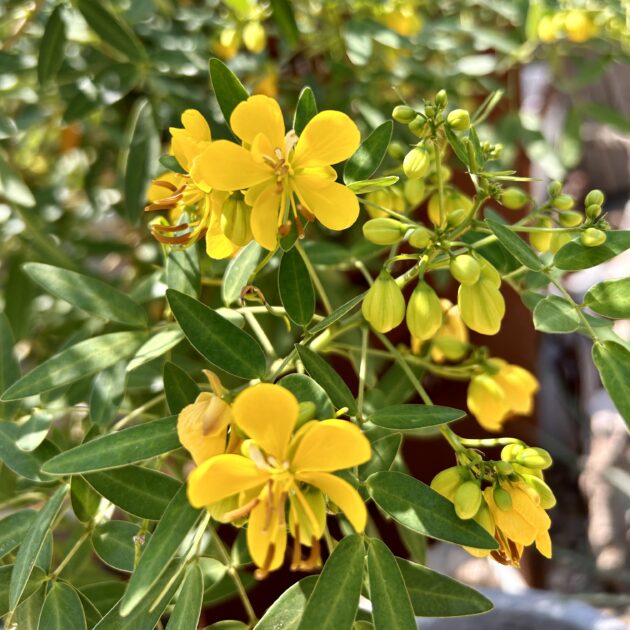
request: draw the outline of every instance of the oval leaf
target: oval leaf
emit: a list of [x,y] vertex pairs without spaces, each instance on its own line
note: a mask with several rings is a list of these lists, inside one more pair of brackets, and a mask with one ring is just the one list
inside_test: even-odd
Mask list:
[[97,374],[93,382],[91,391],[89,404],[90,410],[90,420],[96,424],[106,425],[113,421],[116,417],[120,406],[124,397],[125,390],[127,365],[126,361],[121,361]]
[[24,451],[18,447],[17,442],[20,436],[20,427],[14,423],[2,422],[0,426],[0,461],[4,462],[6,466],[20,476],[35,482],[51,481],[49,477],[41,471],[42,464],[58,454],[58,448],[51,442],[46,440],[33,451]]
[[525,266],[534,271],[540,271],[543,267],[543,265],[534,251],[528,246],[524,240],[504,225],[496,221],[486,218],[486,222],[499,241],[508,251],[513,256],[517,259]]
[[43,35],[40,42],[37,71],[40,85],[43,85],[55,76],[58,72],[64,60],[64,49],[66,41],[65,25],[62,15],[63,5],[59,4],[54,9],[47,21]]
[[315,295],[311,279],[306,264],[297,248],[293,248],[283,253],[278,274],[278,283],[280,298],[289,318],[299,326],[306,326],[311,320],[315,311]]
[[536,330],[547,333],[571,333],[578,329],[580,325],[580,319],[575,306],[567,300],[558,296],[548,296],[537,303],[533,312],[533,320]]
[[201,276],[199,264],[199,253],[197,247],[193,246],[182,250],[170,252],[167,258],[165,270],[165,278],[168,288],[174,289],[192,297],[198,297],[201,286]]
[[311,402],[315,404],[316,408],[315,417],[319,419],[328,419],[334,417],[334,409],[329,397],[325,391],[318,383],[308,376],[301,374],[289,374],[281,379],[278,383],[293,393],[299,402]]
[[434,405],[400,404],[379,409],[369,416],[368,420],[378,426],[399,431],[421,429],[451,422],[466,417],[466,412],[453,408]]
[[315,587],[319,576],[312,575],[302,579],[289,588],[275,601],[256,625],[254,630],[276,630],[280,628],[283,630],[297,630],[307,601]]
[[360,465],[358,470],[360,479],[364,480],[372,474],[378,472],[386,471],[390,469],[395,459],[402,442],[402,435],[399,433],[395,433],[387,435],[372,442],[372,454],[370,460],[364,464]]
[[247,284],[249,278],[254,271],[258,263],[262,249],[255,241],[251,241],[237,253],[235,257],[231,259],[224,273],[221,292],[223,302],[228,306],[235,302],[239,299],[242,290]]
[[30,527],[36,514],[35,510],[27,509],[9,515],[0,520],[0,558],[2,558],[7,554],[15,549],[22,541]]
[[[4,391],[20,378],[20,367],[14,349],[14,342],[13,335],[9,321],[5,313],[0,313],[0,391]],[[19,409],[20,402],[4,403],[0,402],[0,420],[11,420],[16,414]]]
[[[11,577],[14,569],[14,565],[5,565],[0,567],[0,618],[7,614],[10,610],[9,601],[9,593]],[[39,588],[46,579],[46,573],[39,567],[35,566],[27,582],[22,598],[24,602],[28,601],[33,593]]]
[[166,294],[174,315],[187,338],[196,350],[215,366],[227,372],[245,379],[259,378],[264,374],[266,367],[266,358],[262,349],[255,339],[200,302],[182,293],[169,289]]
[[165,630],[196,630],[198,624],[202,606],[204,581],[202,572],[198,564],[192,564],[188,568],[174,608]]
[[630,429],[630,350],[621,344],[611,341],[594,344],[592,351],[593,360],[599,372],[603,384],[618,410]]
[[606,317],[618,319],[623,319],[630,318],[630,277],[617,280],[609,280],[601,282],[590,288],[586,294],[583,303],[597,313]]
[[164,384],[164,389],[169,409],[172,414],[177,414],[186,406],[194,401],[200,392],[199,388],[195,381],[182,369],[175,364],[167,361],[164,366],[164,372],[163,376]]
[[293,124],[293,128],[298,135],[300,135],[306,126],[306,125],[317,113],[317,106],[315,96],[312,89],[308,86],[303,88],[299,95],[296,107]]
[[293,11],[292,3],[287,0],[271,0],[272,16],[277,26],[281,36],[280,41],[284,42],[291,48],[295,47],[299,40],[299,32]]
[[553,265],[562,270],[569,271],[575,271],[590,268],[609,260],[626,250],[630,248],[630,231],[621,231],[617,230],[607,232],[607,239],[605,243],[596,247],[590,247],[582,245],[579,240],[572,241],[563,246],[556,254],[553,261]]
[[397,472],[382,472],[372,475],[366,482],[370,495],[380,508],[401,524],[411,530],[441,540],[461,545],[484,549],[494,549],[498,546],[494,538],[475,522],[471,520],[464,521],[457,517],[452,503],[423,483],[405,474]]
[[98,509],[101,499],[100,495],[80,476],[76,475],[71,478],[71,504],[76,517],[83,523],[89,522],[95,515]]
[[140,528],[137,524],[119,520],[112,520],[99,524],[93,531],[91,537],[91,543],[97,555],[108,565],[118,570],[131,573],[134,569],[135,549],[135,537],[140,533]]
[[48,474],[57,475],[69,475],[121,467],[160,455],[180,447],[176,429],[177,417],[172,416],[98,437],[62,453],[46,462],[42,470]]
[[54,581],[46,597],[39,621],[38,630],[83,630],[87,628],[85,616],[80,598],[76,591],[69,585],[59,581]]
[[249,95],[239,80],[223,62],[216,58],[212,58],[209,62],[209,70],[213,88],[220,108],[223,114],[225,121],[229,125],[231,113],[239,103],[248,99]]
[[390,119],[376,128],[361,144],[354,154],[350,157],[345,166],[343,174],[343,179],[346,184],[350,184],[358,181],[366,180],[377,170],[386,154],[391,139],[393,128],[393,124]]

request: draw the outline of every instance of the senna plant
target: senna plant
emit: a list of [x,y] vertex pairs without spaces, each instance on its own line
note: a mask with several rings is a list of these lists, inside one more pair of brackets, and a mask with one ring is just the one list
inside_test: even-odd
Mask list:
[[[512,416],[530,414],[538,384],[534,375],[471,342],[469,332],[496,335],[505,315],[504,289],[516,291],[530,308],[536,329],[560,335],[576,331],[592,340],[594,362],[621,415],[630,423],[630,349],[613,331],[614,320],[630,317],[629,278],[597,283],[578,305],[562,284],[562,273],[592,267],[630,248],[630,233],[611,230],[603,213],[604,196],[597,189],[576,201],[554,181],[542,203],[531,199],[523,186],[528,179],[493,165],[503,150],[477,131],[499,100],[493,93],[473,112],[452,105],[443,89],[416,106],[399,104],[389,119],[364,138],[349,113],[318,109],[313,91],[305,86],[292,112],[283,112],[273,97],[249,94],[224,63],[212,58],[209,74],[226,127],[217,139],[199,110],[184,110],[147,196],[147,232],[162,245],[163,267],[156,271],[165,290],[147,309],[135,298],[89,275],[47,264],[28,262],[24,273],[54,296],[99,318],[89,338],[78,339],[22,376],[6,318],[2,318],[2,413],[0,455],[14,510],[0,521],[0,549],[7,562],[0,567],[0,610],[6,627],[195,629],[203,612],[229,597],[237,621],[226,617],[216,628],[416,628],[416,617],[471,615],[489,610],[493,604],[477,591],[423,566],[423,547],[426,536],[464,547],[470,554],[517,566],[525,548],[533,545],[543,556],[552,556],[548,510],[556,503],[543,472],[553,464],[548,452],[505,434]],[[420,436],[444,439],[453,451],[452,466],[439,473],[429,487],[409,474],[401,450],[403,440]],[[352,266],[361,276],[364,287],[337,304],[328,291],[340,273],[338,233],[360,227],[363,236],[352,251]],[[69,409],[69,431],[52,435],[47,403],[56,393],[89,383],[88,405]],[[425,385],[427,375],[468,382],[467,410],[433,404]],[[250,589],[286,566],[297,579],[269,608],[258,611],[250,601]],[[133,394],[136,369],[166,355],[162,374],[149,384],[155,396],[139,401]],[[393,555],[378,529],[383,517],[396,524],[415,561]],[[80,587],[72,578],[92,553],[109,571],[109,579]],[[456,423],[470,413],[494,438],[460,437]],[[458,283],[457,305],[439,296],[434,278],[447,273]],[[60,560],[52,564],[53,534],[63,526],[73,533]],[[465,170],[475,193],[469,197],[451,177],[454,169]],[[407,128],[409,147],[390,146],[394,124]],[[395,345],[386,334],[399,326],[407,343]],[[427,205],[425,223],[414,210]],[[486,451],[502,446],[497,460]],[[242,33],[252,46],[256,33]]]

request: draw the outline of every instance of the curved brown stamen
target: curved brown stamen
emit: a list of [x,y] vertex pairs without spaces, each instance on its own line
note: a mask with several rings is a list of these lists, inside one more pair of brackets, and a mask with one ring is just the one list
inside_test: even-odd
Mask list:
[[274,543],[270,543],[267,552],[263,566],[255,571],[254,576],[256,579],[261,580],[267,577],[269,573],[269,568],[273,560],[275,553],[275,549],[276,545]]
[[256,497],[250,501],[243,506],[234,510],[225,513],[222,517],[225,520],[230,522],[248,516],[251,511],[260,503],[259,497]]

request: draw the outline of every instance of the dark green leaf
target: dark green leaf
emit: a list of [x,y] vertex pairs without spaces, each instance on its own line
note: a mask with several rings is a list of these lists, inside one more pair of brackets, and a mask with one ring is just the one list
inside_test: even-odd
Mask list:
[[[14,565],[5,565],[0,567],[0,618],[8,613],[11,608],[9,602],[10,583],[12,578],[12,574],[14,570]],[[22,600],[29,598],[42,584],[46,578],[45,572],[40,568],[35,566],[31,572],[23,592]]]
[[169,170],[176,173],[183,174],[187,174],[187,171],[180,166],[175,156],[166,154],[159,157],[160,164]]
[[371,539],[368,546],[367,565],[369,579],[370,595],[372,606],[372,614],[375,630],[417,630],[417,625],[409,596],[401,572],[391,551],[381,540]]
[[320,356],[308,347],[300,345],[296,345],[297,352],[305,368],[313,379],[326,391],[334,405],[338,408],[348,407],[351,413],[356,413],[356,403],[348,386],[338,373]]
[[7,422],[0,422],[0,461],[4,462],[9,468],[22,477],[36,482],[51,481],[49,476],[41,472],[42,464],[57,454],[58,450],[54,444],[46,440],[37,448],[31,451],[24,451],[18,447],[17,442],[20,436],[20,426]]
[[281,379],[278,383],[290,391],[295,395],[299,402],[311,402],[315,404],[316,408],[315,417],[319,419],[328,419],[334,417],[334,409],[329,397],[323,388],[315,381],[307,375],[299,374],[289,374]]
[[123,21],[118,19],[106,6],[101,0],[77,0],[77,7],[89,25],[109,48],[125,56],[131,61],[143,61],[146,57],[146,53],[138,38],[129,26]]
[[317,106],[313,90],[307,86],[302,89],[299,95],[294,116],[293,127],[296,133],[300,135],[306,126],[306,125],[317,113]]
[[118,581],[98,582],[80,587],[81,594],[88,598],[90,602],[94,605],[101,615],[107,613],[118,601],[123,595],[126,583]]
[[85,615],[88,628],[93,628],[102,619],[102,615],[96,607],[88,597],[81,591],[77,589],[77,593],[80,597],[83,608]]
[[131,577],[120,607],[120,613],[124,618],[134,611],[146,598],[152,587],[163,574],[190,530],[198,518],[201,511],[190,506],[186,492],[186,487],[182,486],[170,502],[156,528],[141,557],[140,561]]
[[199,565],[195,563],[190,565],[188,568],[172,614],[169,619],[166,630],[196,630],[200,617],[203,595],[203,589],[204,585],[203,576]]
[[127,365],[126,361],[121,361],[99,373],[94,379],[91,391],[89,404],[90,408],[90,419],[93,423],[101,425],[106,425],[112,422],[116,417],[120,406],[124,397],[125,390]]
[[35,510],[27,509],[6,516],[0,520],[0,558],[2,558],[7,554],[15,549],[21,542],[31,525],[36,513]]
[[55,7],[47,21],[45,29],[40,41],[38,60],[38,78],[40,85],[43,85],[56,76],[64,60],[64,50],[66,41],[65,26],[62,15],[63,5],[60,4]]
[[590,268],[607,261],[630,248],[630,231],[611,231],[607,233],[607,239],[605,243],[596,247],[588,247],[581,244],[579,240],[572,241],[563,246],[556,254],[554,258],[553,265],[562,270],[567,271],[575,271]]
[[142,343],[146,334],[138,332],[118,332],[95,337],[78,343],[60,352],[36,367],[7,389],[2,396],[2,400],[12,400],[29,397],[76,381],[109,367],[121,359],[134,353]]
[[342,539],[334,549],[327,561],[308,600],[298,630],[350,630],[358,608],[362,582],[365,550],[362,537],[356,535],[351,535]]
[[584,300],[584,304],[597,313],[606,317],[618,319],[623,319],[630,318],[630,278],[623,278],[623,279],[603,281],[590,288],[586,294]]
[[464,166],[468,167],[470,166],[467,152],[465,147],[461,140],[450,127],[449,125],[444,125],[444,130],[446,134],[447,139],[451,147],[458,158]]
[[51,425],[54,419],[52,415],[46,411],[36,409],[30,417],[24,422],[19,425],[19,429],[18,436],[16,440],[16,446],[23,451],[33,451],[42,443],[47,436]]
[[[111,520],[97,525],[91,536],[91,542],[95,552],[106,564],[120,571],[133,572],[135,555],[135,538],[139,535],[140,529],[139,525],[130,522],[118,520]],[[144,534],[145,538],[144,545],[149,534]]]
[[349,184],[359,181],[367,180],[378,168],[386,154],[391,139],[393,128],[392,120],[388,120],[375,129],[361,144],[354,154],[350,157],[345,166],[343,175],[344,183]]
[[290,49],[296,46],[299,40],[299,31],[295,19],[291,2],[288,0],[271,0],[270,2],[274,21],[275,21],[281,36],[281,41],[285,41]]
[[290,587],[275,601],[256,625],[254,630],[297,630],[307,601],[312,593],[319,576],[312,575],[304,578]]
[[170,252],[167,259],[165,275],[167,287],[173,289],[195,298],[198,297],[201,286],[201,277],[199,265],[199,253],[194,245],[183,250]]
[[283,253],[278,274],[278,283],[280,298],[289,318],[299,326],[306,326],[312,319],[315,309],[315,294],[307,266],[297,248],[293,248]]
[[186,406],[194,401],[200,392],[199,388],[195,381],[182,369],[175,364],[167,361],[164,366],[164,389],[169,409],[172,414],[177,414]]
[[397,557],[398,565],[401,571],[416,615],[424,617],[448,617],[479,614],[491,610],[493,606],[491,601],[475,590],[453,579],[415,563]]
[[46,537],[52,524],[60,510],[69,487],[65,484],[58,488],[45,505],[36,515],[19,548],[11,577],[9,595],[9,608],[14,610],[22,597],[38,557],[46,541]]
[[160,455],[180,447],[176,429],[177,417],[171,416],[98,437],[62,453],[47,461],[43,469],[47,474],[58,475],[80,474],[95,471],[121,467]]
[[173,478],[157,471],[137,466],[127,466],[120,468],[85,475],[85,480],[100,494],[125,511],[140,518],[152,520],[159,520],[169,502],[179,489],[181,484]]
[[457,517],[452,503],[420,481],[400,472],[380,472],[371,476],[366,483],[371,496],[380,508],[408,529],[440,540],[482,549],[497,549],[497,542],[482,527],[472,520],[462,520]]
[[254,240],[243,247],[229,263],[224,274],[222,286],[221,290],[223,302],[228,306],[237,301],[240,297],[242,289],[247,286],[248,280],[254,271],[258,263],[262,249]]
[[80,475],[76,475],[71,478],[71,504],[76,517],[82,522],[87,523],[95,516],[99,506],[101,497]]
[[324,330],[353,310],[363,299],[365,297],[365,293],[363,293],[354,297],[336,309],[329,315],[313,326],[310,330],[311,334],[316,334]]
[[520,261],[523,265],[534,271],[539,271],[544,267],[536,254],[525,242],[525,241],[507,227],[496,221],[486,219],[486,222],[497,238],[510,254]]
[[592,354],[594,362],[599,372],[603,384],[618,410],[630,428],[630,350],[624,346],[613,341],[593,344]]
[[75,590],[69,585],[59,581],[54,581],[46,597],[41,613],[38,630],[82,630],[87,628],[85,616],[79,596]]
[[[0,313],[0,391],[4,391],[20,378],[20,369],[18,361],[14,351],[14,340],[9,321],[4,312]],[[4,403],[0,402],[0,420],[12,420],[19,409],[20,402]]]
[[402,435],[399,433],[395,433],[387,435],[372,442],[372,455],[370,460],[359,467],[359,476],[362,481],[374,473],[389,470],[393,463],[402,442]]
[[227,372],[245,379],[259,378],[264,374],[266,367],[266,357],[261,347],[255,339],[222,317],[212,309],[185,294],[169,289],[166,294],[173,313],[184,333],[195,349],[214,365]]
[[239,80],[223,62],[216,58],[212,58],[209,62],[209,69],[213,88],[220,108],[223,114],[225,121],[229,124],[231,114],[234,109],[239,103],[248,99],[249,95]]
[[378,426],[399,431],[421,429],[451,422],[466,417],[466,412],[453,408],[434,405],[400,404],[379,409],[369,416],[368,420]]
[[16,610],[15,619],[17,626],[20,630],[37,630],[38,625],[46,594],[46,582],[40,584],[36,591],[22,602]]
[[538,302],[535,307],[533,313],[533,320],[536,330],[547,333],[571,333],[578,329],[580,325],[580,319],[576,308],[570,301],[558,296],[548,296]]

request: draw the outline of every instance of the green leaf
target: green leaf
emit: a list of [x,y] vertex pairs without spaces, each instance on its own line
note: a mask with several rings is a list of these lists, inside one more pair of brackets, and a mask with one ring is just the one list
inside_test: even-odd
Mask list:
[[0,461],[4,462],[10,469],[20,476],[35,482],[51,481],[49,477],[41,471],[43,463],[58,454],[58,449],[52,442],[45,440],[37,449],[30,451],[25,451],[19,448],[17,442],[20,436],[20,427],[14,423],[0,422]]
[[112,422],[116,418],[119,408],[123,401],[125,390],[127,365],[126,361],[121,361],[98,373],[93,382],[91,391],[89,404],[90,410],[90,419],[93,423],[101,425],[106,425]]
[[526,244],[524,240],[505,226],[498,222],[487,218],[486,222],[499,241],[508,251],[513,256],[528,268],[534,271],[540,271],[543,267],[543,265],[534,251]]
[[409,596],[401,572],[391,551],[381,540],[371,539],[368,546],[367,565],[369,579],[370,597],[375,630],[417,630],[417,625]]
[[386,154],[391,139],[393,128],[393,122],[390,119],[379,126],[364,140],[356,151],[349,159],[346,163],[343,174],[344,183],[349,184],[360,181],[366,180],[378,169]]
[[328,419],[334,417],[334,408],[325,390],[315,381],[307,375],[299,374],[289,374],[281,379],[278,384],[289,390],[295,395],[299,402],[311,402],[315,404],[316,408],[315,417],[319,419]]
[[75,515],[81,522],[86,523],[90,521],[95,515],[98,509],[101,499],[100,495],[80,476],[76,475],[71,478],[71,503]]
[[351,535],[342,539],[334,549],[327,561],[308,600],[298,630],[351,630],[358,607],[363,575],[364,556],[365,552],[363,540],[359,535]]
[[185,338],[182,332],[177,326],[172,328],[168,328],[160,331],[145,342],[138,350],[128,365],[127,371],[131,371],[162,356],[181,342]]
[[398,565],[401,571],[410,597],[414,612],[417,616],[428,617],[448,617],[480,614],[488,611],[493,608],[492,602],[475,590],[453,579],[415,563],[397,557]]
[[44,410],[40,410],[36,409],[30,417],[24,422],[19,425],[19,432],[16,441],[16,446],[23,451],[33,451],[42,443],[47,436],[54,418],[51,414]]
[[202,573],[199,565],[195,563],[190,565],[187,569],[181,589],[178,595],[176,603],[165,630],[196,630],[198,624],[202,606],[204,582]]
[[143,61],[147,56],[142,44],[130,27],[123,21],[118,19],[106,6],[102,0],[78,0],[76,5],[88,24],[106,45],[109,49],[114,50],[119,54],[123,55],[131,61]]
[[38,630],[82,630],[87,629],[85,616],[79,595],[71,586],[57,580],[53,582],[44,602],[38,626]]
[[248,99],[249,95],[239,80],[223,62],[216,58],[212,58],[209,62],[209,68],[213,89],[226,123],[229,125],[230,117],[233,110],[239,103]]
[[178,291],[194,298],[198,297],[201,287],[201,276],[199,264],[199,254],[195,245],[182,250],[170,251],[166,261],[165,276],[167,287]]
[[85,596],[99,612],[102,616],[110,610],[111,610],[123,595],[126,583],[118,581],[104,581],[79,587],[81,594]]
[[311,334],[316,334],[323,331],[350,312],[359,304],[360,304],[367,293],[363,293],[354,297],[333,311],[332,313],[316,324],[310,329]]
[[400,178],[397,176],[386,176],[374,179],[355,181],[347,186],[357,194],[364,194],[380,190],[383,188],[392,186],[398,182]]
[[590,288],[586,294],[584,300],[584,305],[588,307],[595,312],[606,317],[617,319],[623,319],[630,318],[630,278],[623,278],[623,279],[603,281]]
[[630,372],[630,350],[620,344],[613,341],[606,341],[602,343],[594,343],[592,350],[593,360],[599,372],[603,385],[630,429],[630,380],[628,376]]
[[0,199],[5,199],[9,202],[25,207],[31,207],[35,206],[36,201],[31,191],[18,174],[14,172],[0,154]]
[[184,333],[195,349],[211,363],[222,370],[245,379],[260,378],[266,370],[266,357],[261,347],[255,339],[200,302],[182,293],[169,289],[166,294],[173,313]]
[[81,591],[77,589],[77,593],[81,600],[81,601],[85,615],[88,628],[92,628],[100,622],[102,615],[96,607],[88,597]]
[[466,417],[466,412],[453,408],[434,405],[402,404],[386,407],[379,409],[369,416],[368,420],[378,426],[399,431],[419,429],[445,424]]
[[46,474],[61,475],[81,474],[94,471],[117,468],[157,456],[180,447],[176,429],[177,417],[171,416],[98,437],[66,451],[47,461],[42,469]]
[[18,607],[15,614],[15,619],[17,626],[21,630],[35,630],[37,629],[46,594],[46,583],[44,582],[38,587],[34,593],[26,598]]
[[[20,378],[20,367],[14,349],[14,341],[10,323],[5,313],[0,312],[0,391],[4,391]],[[0,403],[0,419],[5,420],[12,420],[19,409],[20,405],[19,401],[11,403]]]
[[2,558],[7,554],[15,549],[19,545],[29,529],[36,514],[35,510],[25,509],[14,513],[4,517],[0,521],[0,558]]
[[578,329],[580,325],[580,319],[575,306],[567,300],[558,296],[548,296],[538,302],[535,307],[533,313],[533,320],[536,330],[547,333],[571,333]]
[[281,301],[290,319],[299,326],[306,326],[311,320],[315,311],[315,295],[309,272],[305,262],[297,248],[293,248],[283,253],[278,274],[278,285]]
[[187,174],[187,171],[180,166],[175,156],[166,154],[159,157],[158,162],[163,166],[169,170],[176,173],[183,174]]
[[49,293],[85,311],[109,320],[132,326],[143,327],[147,326],[147,318],[144,309],[126,295],[108,284],[98,279],[68,270],[46,264],[30,262],[23,265],[23,269],[29,276],[33,280]]
[[258,263],[262,249],[254,240],[243,247],[229,263],[225,271],[221,290],[223,302],[228,306],[237,301],[240,297],[242,289],[247,285],[249,278],[254,271]]
[[124,596],[121,601],[120,612],[121,616],[126,617],[143,602],[152,587],[163,574],[190,530],[194,525],[200,515],[201,511],[192,507],[188,501],[185,484],[170,502],[152,535],[129,582]]
[[372,452],[371,459],[367,462],[359,466],[358,470],[360,479],[364,480],[374,473],[389,470],[392,465],[400,447],[402,442],[402,435],[399,433],[394,433],[390,435],[387,435],[372,442]]
[[317,113],[317,106],[315,96],[312,89],[307,86],[302,89],[299,95],[294,116],[293,128],[298,135],[302,133],[307,124]]
[[485,549],[497,549],[497,542],[482,527],[472,520],[462,520],[457,517],[452,503],[420,481],[400,472],[380,472],[371,476],[366,482],[370,495],[380,508],[401,524],[411,530],[441,540],[461,545]]
[[272,12],[272,16],[277,26],[281,36],[280,41],[286,42],[287,46],[291,49],[295,47],[299,40],[299,31],[296,22],[291,2],[288,0],[270,0]]
[[[134,539],[139,535],[140,526],[131,522],[119,520],[111,520],[97,525],[91,535],[91,543],[97,555],[108,565],[118,570],[131,573],[134,569],[135,547]],[[142,534],[148,538],[150,534]],[[146,545],[146,537],[143,545]]]
[[450,127],[448,124],[443,126],[448,141],[455,154],[465,167],[469,168],[470,166],[466,148],[461,140],[457,135]]
[[69,486],[65,484],[57,489],[44,506],[37,514],[19,548],[11,577],[9,595],[9,606],[11,610],[15,609],[21,598],[39,555],[45,543],[47,535],[55,519],[61,508]]
[[167,361],[164,366],[163,381],[164,379],[164,390],[166,397],[169,410],[172,414],[178,414],[186,406],[194,401],[200,392],[198,385],[186,372],[175,364]]
[[[0,617],[6,615],[10,610],[9,600],[10,582],[12,578],[12,574],[15,568],[14,565],[5,565],[0,567]],[[46,573],[40,568],[35,566],[29,577],[23,592],[22,601],[27,600],[42,584],[46,578]]]
[[256,625],[254,630],[297,630],[307,601],[314,589],[319,576],[312,575],[304,578],[287,589],[268,609],[264,615]]
[[630,248],[630,231],[621,231],[617,230],[607,232],[607,239],[605,243],[596,247],[588,247],[584,245],[578,240],[571,241],[562,247],[556,254],[553,261],[553,265],[562,270],[567,271],[576,271],[593,267],[609,260],[626,250]]
[[38,78],[39,82],[42,86],[55,77],[62,65],[64,58],[64,50],[66,41],[65,24],[62,16],[63,6],[60,4],[55,7],[47,21],[44,31],[40,41],[38,60]]
[[300,345],[296,345],[297,352],[305,368],[312,378],[326,391],[334,405],[338,408],[348,407],[352,414],[356,413],[356,403],[348,386],[338,373],[320,356],[308,347]]

